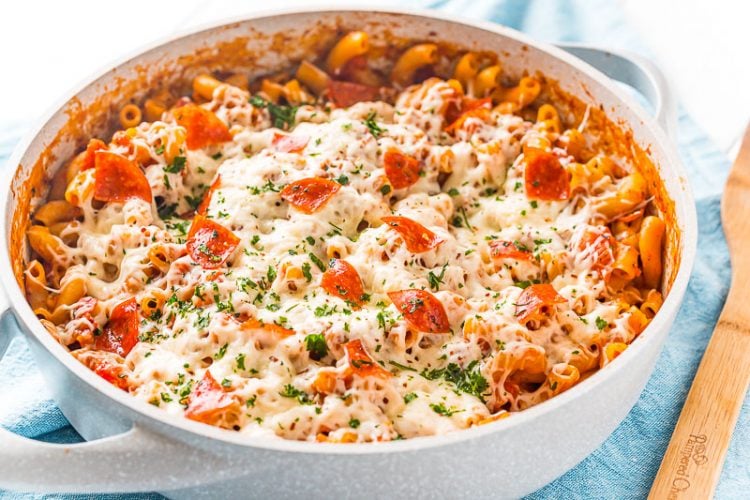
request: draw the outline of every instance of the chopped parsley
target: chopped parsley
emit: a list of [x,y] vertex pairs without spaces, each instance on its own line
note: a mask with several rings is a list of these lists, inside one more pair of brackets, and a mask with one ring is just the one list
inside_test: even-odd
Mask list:
[[313,263],[320,269],[320,271],[324,272],[326,271],[326,267],[323,261],[314,254],[311,251],[308,255],[308,256]]
[[360,420],[359,420],[355,418],[351,418],[349,422],[349,426],[354,429],[358,428],[359,427],[361,423]]
[[301,404],[311,404],[309,397],[305,392],[295,387],[291,384],[286,384],[283,389],[279,394],[283,397],[292,398],[296,399]]
[[386,130],[380,127],[375,120],[377,115],[375,111],[371,111],[367,116],[363,122],[366,125],[373,137],[378,138],[383,134]]
[[228,345],[226,342],[213,356],[214,360],[218,360],[222,359],[225,355],[228,347]]
[[595,320],[596,327],[601,331],[605,329],[608,325],[607,321],[598,316],[597,316]]
[[403,399],[405,404],[407,404],[414,400],[418,398],[418,396],[416,393],[412,392],[405,394]]
[[237,355],[235,359],[237,367],[240,370],[245,370],[245,363],[246,355],[242,353],[241,353]]
[[433,291],[438,291],[440,285],[444,283],[443,281],[447,265],[448,264],[444,264],[441,271],[439,275],[436,275],[432,270],[428,274],[428,280],[430,287]]
[[165,167],[164,170],[167,173],[178,173],[182,171],[186,164],[186,157],[182,156],[176,156],[173,160],[171,164]]
[[416,372],[417,370],[413,368],[406,365],[404,365],[395,361],[390,360],[389,363],[390,364],[395,367],[401,370]]
[[442,416],[450,417],[451,416],[462,411],[454,407],[446,407],[443,402],[436,404],[432,403],[428,406],[436,413]]
[[277,276],[277,272],[273,267],[269,265],[267,271],[267,277],[269,284],[273,283]]
[[443,379],[455,385],[458,391],[473,395],[483,401],[485,394],[489,387],[487,380],[481,375],[477,360],[473,360],[464,370],[457,363],[449,363],[446,367],[439,369],[425,370],[420,374],[429,380]]
[[267,108],[273,125],[273,126],[285,130],[290,129],[295,123],[295,117],[299,106],[278,105],[264,99],[260,96],[256,95],[249,99],[250,104],[257,108]]
[[320,317],[329,316],[337,312],[336,310],[336,306],[331,307],[330,305],[324,303],[324,305],[316,307],[314,313],[315,317]]
[[311,266],[309,263],[305,262],[302,266],[302,272],[307,282],[311,282],[312,278],[311,270]]
[[321,332],[320,334],[310,334],[305,337],[305,345],[308,352],[309,352],[312,359],[319,360],[326,356],[328,352],[327,344],[324,336]]

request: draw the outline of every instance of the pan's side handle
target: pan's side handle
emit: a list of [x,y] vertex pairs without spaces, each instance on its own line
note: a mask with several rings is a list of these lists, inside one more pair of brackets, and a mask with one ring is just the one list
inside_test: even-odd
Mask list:
[[559,47],[589,64],[611,78],[626,84],[638,90],[653,106],[656,120],[671,139],[675,139],[677,120],[677,109],[673,93],[664,75],[658,67],[650,60],[632,52],[620,51],[611,51],[582,44],[560,43]]
[[[217,479],[216,470],[228,468],[212,455],[134,424],[130,429],[121,434],[83,443],[59,444],[37,441],[20,436],[0,426],[0,489],[41,493],[104,493],[166,490],[210,483]],[[19,330],[14,315],[4,291],[0,291],[0,360],[5,353],[12,339]]]

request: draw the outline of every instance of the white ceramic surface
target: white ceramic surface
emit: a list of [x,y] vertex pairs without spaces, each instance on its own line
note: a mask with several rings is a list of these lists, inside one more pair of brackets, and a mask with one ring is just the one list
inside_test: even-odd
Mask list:
[[[8,246],[22,243],[9,240],[9,225],[17,204],[7,179],[0,200],[6,213],[0,222],[0,268],[9,301],[0,320],[0,357],[8,346],[12,322],[18,322],[63,413],[89,443],[70,445],[39,444],[0,429],[0,487],[21,490],[81,492],[160,491],[175,497],[341,497],[422,498],[517,497],[537,489],[568,470],[599,446],[628,413],[645,385],[683,297],[694,258],[697,232],[694,204],[685,175],[673,146],[660,126],[605,76],[562,50],[533,41],[512,30],[491,24],[450,20],[431,13],[334,11],[288,13],[237,21],[169,40],[115,66],[72,94],[85,105],[105,93],[117,78],[133,78],[139,66],[152,70],[173,64],[177,57],[248,32],[251,28],[267,33],[299,33],[318,22],[340,22],[345,29],[366,29],[374,34],[388,26],[394,33],[418,39],[439,39],[468,47],[503,50],[506,66],[511,72],[540,71],[557,79],[563,88],[592,105],[603,105],[611,118],[629,123],[637,143],[648,148],[676,208],[677,224],[681,231],[681,265],[663,307],[648,328],[617,361],[558,397],[504,420],[450,435],[386,443],[340,445],[271,440],[246,441],[235,433],[173,417],[118,390],[82,365],[52,338],[35,317],[12,275]],[[578,53],[613,75],[646,87],[644,92],[655,100],[664,124],[671,111],[669,95],[659,94],[660,78],[613,56]],[[18,148],[9,162],[19,166],[19,180],[27,177],[32,164],[68,119],[63,109],[67,98]],[[74,142],[61,141],[53,149],[62,160],[73,153]],[[284,60],[268,53],[269,65],[281,65]],[[55,161],[46,168],[58,168]]]

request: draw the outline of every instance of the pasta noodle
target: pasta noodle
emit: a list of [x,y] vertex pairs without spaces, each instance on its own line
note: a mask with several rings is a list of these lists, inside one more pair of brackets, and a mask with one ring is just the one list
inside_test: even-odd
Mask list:
[[121,108],[119,116],[120,123],[122,127],[126,128],[135,127],[140,123],[142,118],[142,114],[140,109],[137,105],[133,104],[127,104]]

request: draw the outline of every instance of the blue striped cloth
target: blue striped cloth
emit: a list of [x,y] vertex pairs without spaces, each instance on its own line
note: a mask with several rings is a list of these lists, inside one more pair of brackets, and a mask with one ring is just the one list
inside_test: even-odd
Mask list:
[[[730,264],[720,221],[720,195],[729,166],[728,159],[710,141],[699,125],[683,112],[679,115],[678,146],[696,195],[699,218],[699,248],[693,276],[690,282],[685,301],[659,360],[655,371],[638,402],[622,424],[600,448],[569,472],[528,498],[642,498],[646,496],[659,465],[690,384],[727,293],[730,279]],[[435,2],[422,2],[414,5],[429,6],[450,13],[498,22],[524,31],[541,40],[590,42],[603,47],[626,49],[648,55],[648,49],[641,44],[616,3],[604,1],[547,0],[528,2],[521,0],[447,0]],[[53,442],[76,442],[80,439],[50,397],[23,340],[17,339],[0,365],[0,423],[18,434]],[[746,401],[730,448],[717,493],[718,498],[747,498],[750,484],[750,402]],[[4,163],[17,139],[13,132],[25,128],[17,126],[0,131],[0,162]],[[97,498],[162,498],[156,494],[95,496]],[[0,492],[0,498],[34,498],[34,496]],[[62,496],[61,498],[93,498],[93,496]]]

